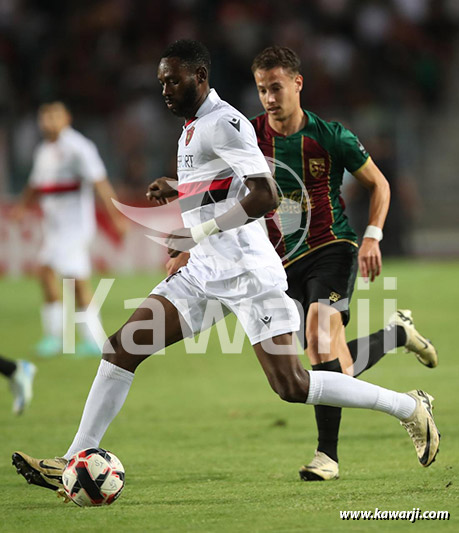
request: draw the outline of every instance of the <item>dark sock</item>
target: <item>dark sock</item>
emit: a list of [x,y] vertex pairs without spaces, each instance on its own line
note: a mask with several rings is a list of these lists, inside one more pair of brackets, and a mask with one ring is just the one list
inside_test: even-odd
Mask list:
[[376,332],[368,336],[353,340],[347,343],[354,363],[354,377],[358,377],[361,373],[375,365],[387,352],[397,347],[404,346],[406,342],[406,335],[404,327],[392,324],[387,327]]
[[[318,443],[317,450],[324,453],[338,463],[337,447],[338,443],[338,437],[341,418],[341,413],[342,409],[338,407],[319,405],[314,406],[316,420],[318,431]],[[320,370],[338,372],[342,372],[341,366],[338,358],[331,361],[312,365],[312,370]]]
[[0,373],[4,375],[9,378],[15,371],[17,367],[16,363],[13,361],[0,356]]

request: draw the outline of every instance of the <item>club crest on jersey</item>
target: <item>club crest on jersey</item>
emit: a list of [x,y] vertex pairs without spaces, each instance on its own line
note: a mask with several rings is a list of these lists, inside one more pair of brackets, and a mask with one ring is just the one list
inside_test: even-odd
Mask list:
[[341,295],[333,291],[330,293],[329,300],[335,303],[341,298]]
[[326,167],[325,160],[324,158],[310,158],[309,161],[309,169],[310,173],[313,177],[317,179],[322,177],[326,175],[327,171]]
[[185,146],[188,146],[193,136],[195,129],[195,127],[193,126],[188,130],[187,131],[185,141]]

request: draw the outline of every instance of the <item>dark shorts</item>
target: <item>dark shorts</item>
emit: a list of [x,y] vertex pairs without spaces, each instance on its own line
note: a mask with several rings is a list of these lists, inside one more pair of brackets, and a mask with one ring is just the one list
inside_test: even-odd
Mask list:
[[[349,304],[352,296],[358,268],[358,248],[346,242],[341,242],[325,246],[298,260],[286,269],[288,284],[289,288],[287,292],[290,297],[298,301],[304,310],[305,318],[311,304],[320,300],[326,300],[331,304],[335,304],[347,298]],[[341,312],[343,323],[346,327],[350,317],[349,305],[346,305]]]

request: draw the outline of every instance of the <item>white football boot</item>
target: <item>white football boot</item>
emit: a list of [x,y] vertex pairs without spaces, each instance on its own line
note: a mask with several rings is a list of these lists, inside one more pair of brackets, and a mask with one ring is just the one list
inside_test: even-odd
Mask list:
[[302,466],[299,472],[300,478],[305,481],[325,481],[339,478],[339,470],[338,463],[322,452],[316,450],[315,455],[311,462],[307,466]]
[[398,310],[388,319],[388,325],[392,324],[403,327],[405,331],[407,339],[405,345],[405,350],[408,352],[413,352],[421,363],[430,368],[435,368],[438,364],[438,355],[436,350],[430,340],[426,338],[417,331],[414,325],[411,310]]
[[13,406],[13,413],[17,415],[21,414],[30,403],[33,395],[33,381],[37,370],[35,365],[29,361],[19,360],[17,363],[17,368],[10,378],[10,388],[14,397]]
[[422,390],[416,390],[406,393],[416,400],[416,407],[414,413],[408,418],[400,421],[400,424],[406,429],[412,440],[416,449],[419,462],[423,467],[427,467],[434,462],[439,449],[440,438],[440,434],[434,422],[432,411],[432,403],[434,398]]

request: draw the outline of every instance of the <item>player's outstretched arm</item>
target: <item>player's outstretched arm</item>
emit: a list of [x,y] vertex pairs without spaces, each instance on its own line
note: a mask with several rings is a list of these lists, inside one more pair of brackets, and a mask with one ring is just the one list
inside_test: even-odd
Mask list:
[[27,209],[33,205],[38,198],[38,194],[37,190],[30,185],[26,185],[18,203],[11,208],[10,216],[13,220],[20,221],[24,218]]
[[370,201],[368,225],[361,244],[359,252],[359,268],[361,275],[365,278],[369,278],[372,282],[381,272],[382,264],[382,260],[379,243],[382,238],[382,231],[389,207],[390,201],[390,189],[389,184],[382,173],[373,161],[370,158],[363,168],[353,173],[354,177],[364,186],[370,191]]
[[127,225],[126,220],[122,214],[117,209],[111,199],[117,200],[117,195],[108,179],[105,178],[94,182],[94,188],[98,197],[101,201],[119,235],[122,236],[126,233]]

